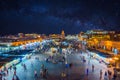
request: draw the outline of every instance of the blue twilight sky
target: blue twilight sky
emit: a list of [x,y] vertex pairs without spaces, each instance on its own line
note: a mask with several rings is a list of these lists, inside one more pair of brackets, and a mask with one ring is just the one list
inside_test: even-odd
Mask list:
[[16,34],[20,32],[27,33],[42,33],[46,34],[55,33],[60,33],[62,29],[65,30],[65,33],[70,34],[75,34],[80,32],[81,31],[86,31],[91,29],[95,29],[114,30],[120,30],[120,1],[118,0],[0,0],[0,34]]

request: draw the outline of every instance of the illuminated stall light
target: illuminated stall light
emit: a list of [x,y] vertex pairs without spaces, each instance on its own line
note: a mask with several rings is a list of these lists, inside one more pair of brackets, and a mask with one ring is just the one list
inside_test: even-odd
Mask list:
[[118,51],[115,47],[114,52],[116,54],[118,54]]

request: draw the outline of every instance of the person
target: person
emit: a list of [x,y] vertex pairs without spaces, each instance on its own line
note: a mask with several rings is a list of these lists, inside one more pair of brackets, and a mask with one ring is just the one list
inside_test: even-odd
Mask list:
[[8,73],[8,69],[6,71],[8,76],[9,71]]
[[73,64],[71,62],[69,65],[71,69],[73,65]]
[[107,77],[107,72],[105,70],[104,79],[104,80],[108,80]]
[[65,62],[65,57],[64,56],[62,57]]
[[7,68],[5,67],[7,66],[4,66],[4,70],[5,72]]
[[40,74],[43,78],[43,71],[44,70],[40,69]]
[[16,72],[16,68],[17,69],[15,65],[13,68]]
[[88,61],[88,64],[90,64],[90,58]]
[[100,71],[100,80],[102,79],[102,73],[103,73],[101,69]]
[[10,66],[9,70],[10,68],[10,72],[12,70],[12,66]]
[[109,72],[110,77],[112,73],[112,72],[108,70]]
[[43,74],[43,78],[47,78],[47,74],[48,72],[47,68],[45,68]]
[[82,51],[80,50],[81,55],[82,53]]
[[69,68],[69,64],[67,62],[65,65],[65,68]]
[[92,72],[94,72],[94,65],[92,63]]
[[87,72],[87,76],[88,76],[89,70],[87,67],[86,72]]
[[34,77],[37,78],[37,71],[35,69],[34,73]]
[[41,69],[44,69],[44,64],[42,64],[41,67]]
[[99,63],[102,63],[103,62],[101,58],[99,61]]
[[107,72],[105,70],[105,76],[107,76]]
[[20,80],[18,76],[15,74],[14,73],[12,80]]
[[85,57],[84,55],[83,58],[83,62],[86,62]]
[[24,70],[27,70],[26,66],[27,65],[23,64],[24,68]]
[[2,80],[2,73],[0,71],[0,80]]
[[3,80],[6,80],[6,77],[4,77]]
[[44,71],[46,74],[48,71],[48,69],[46,67]]
[[113,79],[116,80],[117,76],[114,72],[113,77]]
[[109,80],[111,79],[111,74],[113,73],[109,70],[108,69],[108,74]]
[[15,69],[13,74],[16,75],[16,71]]
[[66,77],[66,73],[64,72],[62,72],[61,75],[61,77]]
[[84,80],[88,80],[88,77],[85,77]]

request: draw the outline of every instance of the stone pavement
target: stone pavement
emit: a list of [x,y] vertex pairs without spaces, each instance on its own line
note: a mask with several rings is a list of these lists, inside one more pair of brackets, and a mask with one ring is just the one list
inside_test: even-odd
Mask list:
[[[104,78],[104,72],[108,70],[108,69],[104,63],[100,63],[95,59],[91,59],[89,64],[89,61],[88,63],[89,58],[86,53],[80,54],[81,53],[77,53],[75,54],[71,54],[67,55],[67,59],[68,63],[73,63],[73,67],[71,68],[65,68],[65,65],[61,63],[56,64],[50,63],[52,62],[47,62],[45,61],[46,55],[42,54],[38,54],[34,56],[32,56],[32,58],[27,60],[24,62],[22,63],[25,63],[27,68],[27,70],[23,70],[25,69],[21,66],[21,63],[16,66],[17,68],[17,74],[20,79],[20,80],[36,80],[34,79],[34,71],[36,70],[38,74],[38,79],[35,79],[38,80],[43,80],[40,75],[41,64],[42,65],[43,63],[48,70],[48,76],[46,80],[60,80],[62,79],[60,75],[64,70],[65,74],[66,72],[68,76],[62,80],[86,80],[84,79],[88,78],[88,80],[100,80],[99,76],[101,68],[103,72],[103,75],[102,75]],[[6,76],[6,80],[12,80],[13,74],[13,70],[11,71],[9,71],[9,73],[7,77]],[[92,64],[94,64],[95,68],[94,72],[92,72]],[[82,62],[84,61],[81,59],[84,55],[85,56],[86,62]],[[87,77],[86,72],[87,67],[89,69],[89,73]],[[39,57],[39,60],[37,60],[36,61],[35,56]],[[104,80],[103,77],[102,80]],[[112,70],[111,68],[110,70]],[[120,80],[119,78],[118,80]]]

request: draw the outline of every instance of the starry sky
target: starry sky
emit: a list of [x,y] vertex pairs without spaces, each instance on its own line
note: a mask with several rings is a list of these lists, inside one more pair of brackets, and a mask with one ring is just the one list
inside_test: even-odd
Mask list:
[[27,33],[37,33],[44,34],[57,33],[61,33],[61,30],[64,30],[66,34],[75,34],[80,32],[81,31],[85,31],[93,29],[113,30],[120,30],[120,0],[0,0],[0,34],[16,34],[20,32]]

